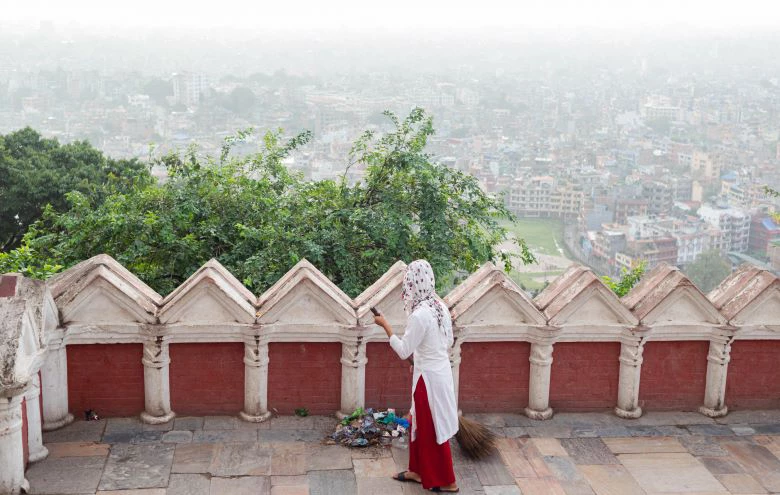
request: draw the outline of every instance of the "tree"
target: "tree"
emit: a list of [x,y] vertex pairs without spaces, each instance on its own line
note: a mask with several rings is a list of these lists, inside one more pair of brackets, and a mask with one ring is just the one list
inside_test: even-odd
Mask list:
[[[349,167],[365,167],[365,180],[351,186],[346,179],[309,182],[287,170],[281,161],[311,139],[308,132],[283,142],[280,131],[265,134],[262,150],[252,156],[232,157],[229,148],[237,139],[226,142],[220,158],[199,159],[194,148],[184,155],[172,154],[160,159],[171,175],[165,184],[138,184],[130,191],[113,194],[100,203],[79,192],[69,193],[70,209],[62,214],[48,208],[41,220],[28,231],[23,245],[38,254],[41,263],[69,266],[100,253],[108,253],[161,293],[170,292],[209,259],[215,257],[257,294],[265,290],[302,258],[307,258],[352,297],[379,278],[396,260],[428,259],[434,269],[440,289],[448,286],[458,272],[472,271],[486,261],[500,259],[508,270],[513,262],[509,255],[497,251],[496,246],[507,237],[498,221],[511,216],[500,199],[485,194],[473,177],[435,163],[423,151],[428,137],[433,133],[432,120],[417,109],[402,121],[388,112],[394,129],[381,137],[367,131],[353,146]],[[520,240],[521,259],[528,262],[534,258]]]
[[137,181],[146,182],[151,181],[151,177],[145,165],[135,160],[119,160],[107,159],[100,151],[83,141],[61,145],[54,139],[46,139],[32,129],[26,128],[4,136],[0,135],[0,250],[4,251],[16,247],[28,226],[39,218],[43,209],[47,204],[59,211],[67,209],[66,193],[77,190],[98,201],[113,191],[124,191]]
[[257,99],[251,89],[241,86],[240,86],[233,89],[230,94],[222,97],[222,106],[238,115],[246,116],[251,114],[255,107]]
[[686,274],[691,280],[701,291],[705,293],[709,292],[713,289],[731,273],[731,264],[727,259],[722,256],[718,250],[710,250],[699,255],[694,262],[690,264],[686,270]]
[[630,269],[624,268],[621,269],[621,277],[619,280],[615,280],[611,277],[607,276],[601,276],[604,282],[618,297],[622,297],[628,294],[633,287],[638,283],[645,272],[646,268],[646,261],[641,261]]
[[173,85],[171,81],[167,81],[157,78],[153,78],[144,85],[143,93],[147,95],[158,104],[163,106],[167,106],[167,97],[173,96]]

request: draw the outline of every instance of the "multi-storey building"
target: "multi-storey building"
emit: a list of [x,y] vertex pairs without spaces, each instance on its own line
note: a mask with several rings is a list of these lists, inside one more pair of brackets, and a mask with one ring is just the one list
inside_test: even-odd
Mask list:
[[698,209],[698,216],[717,229],[723,232],[724,240],[721,251],[724,252],[732,251],[742,253],[747,252],[749,246],[750,226],[750,215],[743,210],[735,208],[708,205],[704,205]]
[[560,181],[550,176],[537,176],[526,178],[517,178],[511,186],[507,198],[509,208],[521,217],[539,217],[576,218],[580,214],[584,201],[584,197],[581,187],[575,184]]

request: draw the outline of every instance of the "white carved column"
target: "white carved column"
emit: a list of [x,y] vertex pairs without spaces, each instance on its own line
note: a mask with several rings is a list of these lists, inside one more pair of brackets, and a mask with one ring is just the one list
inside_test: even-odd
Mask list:
[[342,343],[342,354],[341,361],[342,367],[341,390],[341,406],[337,416],[341,418],[348,416],[355,410],[365,405],[365,370],[367,362],[366,351],[366,346],[361,337],[357,337],[356,341],[348,343]]
[[642,414],[642,410],[639,406],[639,392],[641,373],[641,367],[643,360],[643,351],[646,338],[636,336],[632,334],[623,334],[621,341],[621,349],[619,359],[620,363],[617,406],[615,408],[615,414],[621,418],[630,419],[639,418]]
[[24,395],[27,415],[28,444],[29,462],[36,462],[42,460],[48,456],[48,449],[43,445],[42,436],[42,428],[40,408],[40,382],[37,372]]
[[176,415],[171,410],[170,397],[169,364],[170,364],[169,345],[166,339],[160,335],[144,342],[142,363],[144,367],[144,386],[145,410],[140,416],[142,421],[149,424],[160,424],[165,423],[173,419]]
[[553,411],[549,406],[549,400],[551,367],[553,360],[553,346],[551,342],[532,342],[529,360],[530,364],[529,389],[529,401],[528,406],[525,410],[525,415],[532,419],[539,420],[551,419]]
[[259,335],[245,341],[245,354],[244,358],[245,370],[245,389],[244,410],[239,413],[240,417],[245,421],[258,423],[267,420],[272,415],[268,410],[268,368],[269,360],[268,343],[260,340]]
[[22,423],[22,395],[7,397],[0,397],[0,493],[7,494],[18,494],[24,488],[28,488],[24,475],[24,469]]
[[734,338],[733,336],[720,334],[722,335],[715,335],[711,338],[707,360],[707,370],[704,403],[698,410],[703,414],[712,418],[725,416],[728,412],[728,408],[725,404],[725,394],[728,366],[730,359],[731,344]]
[[41,373],[41,392],[43,396],[43,431],[50,431],[65,426],[73,421],[73,415],[69,413],[68,394],[68,376],[66,347],[64,341],[64,329],[58,328],[52,332],[48,338],[47,351]]

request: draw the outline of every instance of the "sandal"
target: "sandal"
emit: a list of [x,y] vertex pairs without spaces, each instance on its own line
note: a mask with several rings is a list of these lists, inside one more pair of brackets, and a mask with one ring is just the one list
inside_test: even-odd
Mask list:
[[430,489],[431,492],[444,493],[457,493],[459,492],[459,488],[451,489],[444,489],[440,487],[434,487]]
[[404,472],[399,472],[397,475],[393,476],[393,479],[403,482],[411,482],[420,483],[420,482],[411,478],[407,478],[405,474],[409,471],[402,471]]

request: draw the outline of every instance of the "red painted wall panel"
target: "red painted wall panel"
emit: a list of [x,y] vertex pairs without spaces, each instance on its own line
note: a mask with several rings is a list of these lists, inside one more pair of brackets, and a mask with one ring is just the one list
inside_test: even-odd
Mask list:
[[26,399],[22,399],[22,431],[23,453],[24,465],[27,466],[29,459],[29,447],[28,438],[29,434],[28,425],[27,409],[26,404]]
[[553,358],[551,373],[550,406],[557,411],[586,411],[610,409],[616,405],[618,392],[620,343],[614,342],[574,343],[562,342],[554,345]]
[[651,342],[646,343],[644,350],[639,394],[640,406],[647,410],[696,410],[703,404],[706,379],[707,357],[709,346],[709,341]]
[[296,408],[307,408],[310,414],[331,414],[339,410],[341,397],[341,365],[340,360],[342,352],[340,343],[269,343],[269,367],[268,400],[270,410],[275,410],[280,414],[293,414]]
[[731,409],[754,409],[768,408],[775,409],[780,408],[780,341],[737,341],[732,344],[731,353],[731,360],[729,364],[726,388],[726,405]]
[[141,413],[144,409],[144,386],[142,358],[142,344],[81,344],[66,346],[68,369],[68,386],[69,408],[76,418],[84,418],[84,410],[93,409],[101,417],[133,416]]
[[530,344],[525,342],[467,342],[462,344],[460,370],[460,385],[458,405],[465,412],[509,412],[520,413],[528,403],[528,394],[530,363],[529,364]]
[[244,405],[244,343],[177,343],[170,345],[169,351],[171,360],[170,371],[171,408],[178,415],[217,415],[221,414],[234,415],[240,412]]
[[380,408],[384,409],[390,407],[405,412],[410,408],[411,396],[412,375],[409,362],[401,360],[388,343],[382,342],[367,343],[366,352],[367,357],[366,374],[366,391],[365,402],[367,407]]

